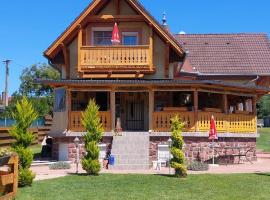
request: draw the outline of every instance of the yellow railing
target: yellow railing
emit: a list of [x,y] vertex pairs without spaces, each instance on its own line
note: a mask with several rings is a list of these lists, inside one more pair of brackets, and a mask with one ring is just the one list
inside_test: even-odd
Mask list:
[[171,121],[170,121],[175,115],[179,115],[179,116],[183,121],[185,124],[184,132],[185,131],[193,131],[195,130],[194,119],[194,113],[192,112],[185,112],[167,111],[163,111],[161,112],[154,112],[153,115],[153,130],[156,131],[161,132],[165,132],[170,131],[171,127]]
[[[82,112],[80,111],[73,111],[71,112],[70,113],[70,130],[73,131],[83,131],[85,130],[81,122]],[[111,131],[111,112],[109,111],[100,111],[99,114],[101,121],[102,124],[105,131]]]
[[186,132],[195,132],[195,128],[197,123],[197,132],[208,132],[210,128],[210,123],[212,114],[215,118],[217,131],[220,133],[256,133],[256,116],[249,114],[226,114],[222,113],[204,112],[198,112],[198,119],[196,123],[195,118],[195,112],[186,112],[178,111],[180,112],[170,111],[161,111],[159,112],[153,112],[153,130],[159,132],[168,132],[171,128],[171,124],[170,119],[178,114],[182,120],[186,123],[184,130]]
[[[99,46],[100,47],[94,46],[85,46],[81,47],[80,58],[80,63],[81,68],[85,69],[100,68],[98,67],[107,68],[113,68],[111,69],[119,68],[122,70],[133,68],[135,69],[138,68],[145,67],[149,68],[151,63],[150,56],[150,51],[149,46],[146,45],[142,46],[105,46],[107,47]],[[120,68],[124,66],[126,68]]]

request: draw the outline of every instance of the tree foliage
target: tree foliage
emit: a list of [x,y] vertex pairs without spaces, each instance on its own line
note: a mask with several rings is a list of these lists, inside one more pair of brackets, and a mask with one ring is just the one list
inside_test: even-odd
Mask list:
[[82,164],[83,168],[88,174],[93,175],[97,175],[99,172],[101,167],[100,166],[98,158],[99,158],[99,151],[98,142],[101,140],[104,130],[100,121],[100,118],[98,114],[99,108],[94,100],[90,100],[90,101],[85,111],[82,115],[82,123],[85,128],[87,132],[84,136],[83,138],[85,145],[86,154],[82,160]]
[[175,117],[171,119],[172,127],[171,126],[172,134],[171,138],[172,140],[172,145],[170,149],[170,151],[173,156],[173,157],[170,161],[172,168],[176,169],[175,170],[175,176],[178,177],[186,177],[187,175],[187,170],[185,165],[184,164],[185,158],[184,154],[182,150],[184,142],[182,135],[182,130],[184,126],[184,124],[178,116],[175,116]]
[[270,95],[266,95],[264,96],[263,96],[260,100],[257,105],[258,117],[258,118],[262,118],[270,115]]
[[51,79],[55,80],[60,79],[60,73],[48,65],[44,64],[35,64],[25,69],[24,69],[20,77],[21,84],[20,85],[19,90],[12,94],[12,99],[9,105],[3,113],[0,113],[0,118],[12,118],[12,112],[14,112],[16,108],[16,103],[21,100],[23,96],[27,96],[31,102],[34,108],[38,112],[38,116],[41,117],[45,116],[47,114],[51,114],[53,107],[53,99],[54,97],[52,88],[35,82],[36,79]]
[[33,121],[37,119],[38,115],[30,101],[24,96],[21,101],[17,102],[15,111],[12,114],[15,123],[10,131],[10,135],[16,140],[12,145],[13,150],[18,154],[19,158],[19,186],[30,186],[35,176],[30,170],[30,166],[33,160],[33,152],[28,148],[32,143],[34,141],[34,137],[33,133],[29,129]]

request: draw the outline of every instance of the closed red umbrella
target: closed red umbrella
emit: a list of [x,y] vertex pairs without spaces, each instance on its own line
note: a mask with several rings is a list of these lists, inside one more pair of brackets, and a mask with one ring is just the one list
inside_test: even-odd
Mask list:
[[112,34],[112,38],[111,41],[113,45],[117,45],[120,44],[119,30],[118,27],[117,23],[115,23]]
[[217,133],[215,120],[213,115],[211,118],[210,127],[209,136],[209,140],[217,140],[218,138]]
[[213,115],[211,118],[210,124],[209,139],[210,140],[212,140],[212,149],[213,147],[212,154],[212,166],[215,166],[215,160],[214,162],[215,156],[215,149],[214,151],[215,145],[214,140],[218,140],[217,132],[216,127],[216,125],[215,120]]

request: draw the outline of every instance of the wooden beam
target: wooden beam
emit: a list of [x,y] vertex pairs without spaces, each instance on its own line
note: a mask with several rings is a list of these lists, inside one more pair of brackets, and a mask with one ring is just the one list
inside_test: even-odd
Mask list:
[[116,104],[115,99],[116,99],[115,96],[115,91],[113,88],[110,92],[110,103],[111,119],[111,127],[113,132],[115,130],[116,120],[115,115],[116,117],[116,113],[115,102]]
[[98,16],[90,16],[84,21],[87,22],[144,22],[145,20],[145,18],[141,15],[102,15]]
[[155,93],[151,88],[149,91],[149,131],[153,131],[153,126],[154,122],[153,121],[154,105],[154,93]]
[[68,117],[68,121],[67,130],[70,130],[71,126],[70,122],[71,124],[71,111],[72,107],[71,109],[72,100],[71,97],[72,99],[71,91],[69,90],[67,90],[67,103]]
[[223,109],[225,114],[229,113],[228,112],[228,100],[226,92],[224,95],[223,93]]
[[83,27],[79,26],[78,39],[78,65],[77,72],[81,72],[81,54],[82,40],[82,34],[83,36],[82,32],[82,28]]
[[112,74],[109,73],[105,74],[83,74],[82,78],[143,78],[144,76],[144,74],[136,74],[138,73],[134,74]]
[[149,34],[149,53],[150,51],[149,55],[150,54],[149,58],[150,62],[149,65],[150,63],[150,71],[154,71],[154,61],[153,63],[154,56],[153,58],[154,52],[153,37],[153,30],[152,25],[150,25]]
[[194,101],[193,99],[194,103],[194,116],[195,128],[195,132],[198,132],[199,131],[198,120],[198,91],[196,90],[195,89],[193,97]]
[[117,15],[120,15],[121,10],[120,9],[120,0],[116,0],[116,11]]
[[169,55],[170,47],[168,42],[166,42],[165,50],[164,59],[164,74],[165,78],[169,78]]
[[70,77],[70,57],[69,50],[65,44],[63,42],[61,45],[64,57],[65,67],[66,75],[66,79],[69,79]]

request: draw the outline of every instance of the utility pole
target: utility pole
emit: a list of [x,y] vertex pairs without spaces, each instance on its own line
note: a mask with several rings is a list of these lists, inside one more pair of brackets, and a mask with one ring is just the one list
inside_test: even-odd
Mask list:
[[7,101],[9,100],[8,97],[8,86],[9,70],[9,65],[11,61],[12,60],[4,60],[3,62],[5,65],[6,70],[5,77],[5,97],[4,102],[3,102],[5,107],[7,107],[9,102]]

